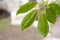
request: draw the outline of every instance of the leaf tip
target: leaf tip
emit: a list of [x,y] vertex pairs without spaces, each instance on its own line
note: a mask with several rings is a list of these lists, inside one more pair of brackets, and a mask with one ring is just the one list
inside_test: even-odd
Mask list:
[[16,14],[17,16],[19,13],[19,11],[17,11]]

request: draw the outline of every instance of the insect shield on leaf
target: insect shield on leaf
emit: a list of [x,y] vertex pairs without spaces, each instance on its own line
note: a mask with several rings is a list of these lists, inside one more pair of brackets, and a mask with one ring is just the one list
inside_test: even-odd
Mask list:
[[46,8],[46,15],[47,19],[50,23],[55,24],[56,20],[56,16],[57,18],[56,13],[53,9],[49,8]]
[[39,3],[36,2],[29,2],[23,5],[18,9],[17,14],[19,14],[27,12]]
[[38,29],[39,33],[45,37],[46,37],[49,31],[49,26],[47,20],[47,19],[44,13],[40,14],[40,16],[38,22]]
[[53,3],[49,4],[49,6],[53,11],[54,9],[54,12],[58,15],[60,15],[60,5],[56,3]]
[[36,15],[38,11],[39,10],[33,10],[33,11],[27,14],[22,21],[21,26],[21,30],[23,31],[27,28],[34,22]]

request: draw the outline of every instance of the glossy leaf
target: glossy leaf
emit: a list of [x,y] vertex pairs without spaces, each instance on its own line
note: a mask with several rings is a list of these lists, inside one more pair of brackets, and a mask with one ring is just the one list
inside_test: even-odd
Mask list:
[[27,28],[34,22],[37,12],[37,10],[33,10],[33,11],[26,15],[22,21],[21,27],[22,31]]
[[55,24],[56,20],[56,16],[57,18],[55,11],[49,8],[47,8],[46,11],[46,16],[49,22],[53,24]]
[[40,16],[38,22],[38,29],[39,33],[43,35],[45,37],[46,37],[49,31],[49,27],[46,16],[44,14],[40,14]]
[[57,15],[60,15],[60,5],[59,5],[56,3],[51,3],[50,5],[49,3],[50,8],[54,10],[54,13],[55,11]]
[[24,13],[28,11],[34,7],[35,5],[36,7],[37,2],[29,2],[23,5],[18,9],[17,14]]

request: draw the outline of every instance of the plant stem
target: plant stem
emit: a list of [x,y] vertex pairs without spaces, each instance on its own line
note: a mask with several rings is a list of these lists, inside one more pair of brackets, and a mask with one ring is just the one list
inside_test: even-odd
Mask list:
[[48,5],[48,1],[50,0],[46,0],[46,5]]
[[45,11],[46,7],[45,7],[47,2],[46,2],[43,0],[43,8],[44,6],[43,11],[44,15],[46,10]]
[[46,13],[46,9],[48,6],[48,1],[50,0],[46,0],[44,4],[44,13]]

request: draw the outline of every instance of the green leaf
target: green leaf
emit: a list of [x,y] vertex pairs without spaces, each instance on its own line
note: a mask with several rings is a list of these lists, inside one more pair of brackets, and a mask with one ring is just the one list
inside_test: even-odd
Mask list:
[[52,3],[48,5],[51,6],[49,7],[55,11],[57,15],[60,15],[60,5],[56,3]]
[[37,10],[33,10],[33,11],[26,15],[22,21],[21,25],[21,29],[22,31],[29,27],[34,21],[37,13],[38,11]]
[[18,9],[17,14],[24,13],[28,11],[34,7],[35,5],[36,7],[37,2],[29,2],[23,5]]
[[46,15],[47,19],[50,23],[55,24],[56,20],[56,16],[57,18],[55,11],[54,10],[50,8],[46,8]]
[[49,31],[49,27],[46,16],[44,14],[40,14],[40,16],[38,22],[38,30],[40,33],[41,34],[45,37],[46,37]]

